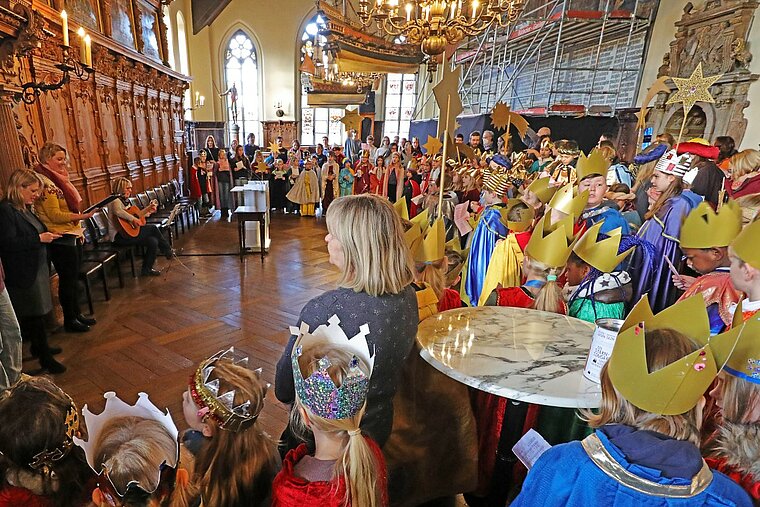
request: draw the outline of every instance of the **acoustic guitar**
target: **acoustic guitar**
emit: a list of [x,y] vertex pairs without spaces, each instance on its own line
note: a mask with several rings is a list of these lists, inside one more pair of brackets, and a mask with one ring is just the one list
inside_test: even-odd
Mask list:
[[125,208],[126,212],[138,219],[138,223],[134,223],[120,217],[118,219],[121,230],[125,235],[132,237],[136,237],[138,236],[142,226],[146,225],[146,220],[145,216],[150,213],[154,212],[153,205],[155,201],[152,201],[150,206],[146,207],[145,209],[141,209],[134,205],[129,207]]

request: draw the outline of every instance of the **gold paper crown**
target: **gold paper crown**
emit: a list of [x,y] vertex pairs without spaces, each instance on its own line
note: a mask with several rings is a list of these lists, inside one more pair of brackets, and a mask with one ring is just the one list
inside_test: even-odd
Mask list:
[[410,252],[414,253],[419,245],[419,244],[422,239],[422,233],[420,229],[419,225],[409,222],[410,226],[408,230],[404,234],[404,239],[410,251]]
[[556,150],[559,154],[564,155],[579,156],[580,151],[575,143],[571,143],[566,140],[560,140],[555,143]]
[[429,226],[429,213],[427,209],[425,209],[409,221],[419,227],[421,234],[425,234]]
[[572,225],[569,233],[566,229],[567,225],[565,223],[555,226],[551,232],[548,232],[550,228],[550,215],[546,214],[537,224],[531,235],[530,239],[525,250],[526,255],[552,268],[558,268],[565,265],[570,254],[577,239],[572,235]]
[[551,208],[572,216],[577,219],[581,214],[585,208],[589,197],[589,191],[585,190],[579,193],[577,188],[572,183],[568,183],[557,191],[547,206]]
[[409,221],[409,216],[407,204],[405,197],[396,201],[393,205],[394,209],[399,217],[403,220]]
[[[712,382],[724,361],[725,354],[718,353],[713,349],[710,337],[709,320],[702,294],[697,294],[653,315],[646,294],[632,310],[622,327],[616,340],[613,352],[607,365],[607,372],[614,387],[624,398],[635,406],[650,413],[666,415],[677,415],[687,412],[697,404]],[[646,332],[658,329],[672,329],[695,341],[701,348],[655,372],[650,373],[647,366],[645,338]],[[739,331],[733,330],[711,339],[725,342],[736,341]]]
[[730,200],[716,213],[708,202],[702,202],[689,213],[681,228],[680,237],[681,248],[708,248],[729,246],[741,231],[742,225],[742,215],[741,208],[734,200]]
[[446,234],[444,224],[442,219],[438,218],[429,229],[415,251],[413,252],[415,262],[430,263],[437,261],[445,257],[445,238]]
[[[727,373],[742,379],[760,385],[760,341],[758,337],[760,333],[760,315],[752,315],[746,322],[737,322],[730,331],[714,337],[710,340],[710,344],[713,349],[719,365],[724,364],[723,370]],[[735,315],[739,315],[741,320],[742,312],[740,303]]]
[[629,255],[634,251],[635,247],[630,248],[624,252],[618,255],[622,231],[622,228],[618,228],[608,233],[609,237],[600,241],[598,239],[598,235],[604,222],[599,222],[587,230],[576,244],[573,250],[583,261],[600,271],[604,273],[609,273],[615,270],[618,265]]
[[509,186],[509,177],[504,173],[493,171],[485,179],[483,183],[484,187],[498,196],[502,198],[508,194]]
[[608,160],[604,158],[598,150],[595,149],[590,152],[588,158],[582,151],[576,165],[576,169],[577,181],[579,182],[588,177],[594,175],[606,175],[610,164]]
[[[528,230],[531,226],[535,217],[535,209],[520,199],[509,199],[505,208],[501,211],[503,219],[502,221],[506,223],[509,230],[517,232],[523,232]],[[520,211],[520,220],[515,221],[509,220],[509,215],[515,206],[519,204],[528,206]]]
[[733,241],[730,245],[738,257],[743,261],[756,269],[760,269],[760,219],[747,225]]
[[447,267],[446,280],[447,285],[449,286],[453,285],[457,277],[460,275],[469,254],[469,248],[461,248],[461,243],[459,238],[456,237],[445,244],[445,250],[447,257],[449,251],[457,252],[461,256],[462,260],[454,265],[450,265]]
[[541,203],[546,204],[550,202],[559,189],[559,186],[551,186],[551,178],[547,176],[547,177],[536,179],[525,189],[532,192],[538,198]]

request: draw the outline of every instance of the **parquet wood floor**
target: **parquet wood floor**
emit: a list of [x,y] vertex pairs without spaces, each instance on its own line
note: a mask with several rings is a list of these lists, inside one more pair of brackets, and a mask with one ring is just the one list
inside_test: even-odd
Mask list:
[[[94,287],[96,324],[89,333],[77,334],[55,333],[50,342],[65,349],[59,357],[69,370],[55,377],[55,381],[81,405],[88,404],[95,413],[103,409],[103,392],[114,391],[127,402],[135,402],[138,392],[146,392],[158,407],[170,410],[179,428],[186,428],[182,412],[182,393],[192,372],[201,360],[221,349],[232,345],[250,355],[252,365],[263,367],[265,379],[273,383],[276,363],[289,336],[288,326],[295,325],[302,306],[313,297],[333,287],[339,273],[329,262],[324,238],[326,231],[324,220],[287,215],[273,215],[271,229],[272,247],[263,265],[258,255],[247,255],[241,263],[237,254],[236,224],[213,219],[194,227],[175,242],[175,247],[183,249],[180,260],[189,270],[176,261],[157,260],[157,268],[163,270],[162,276],[153,278],[126,278],[126,288],[120,289],[113,277],[111,302],[103,301],[99,287]],[[275,399],[272,388],[259,420],[265,430],[277,439],[287,422],[287,409]],[[34,372],[37,362],[26,356],[25,370]]]

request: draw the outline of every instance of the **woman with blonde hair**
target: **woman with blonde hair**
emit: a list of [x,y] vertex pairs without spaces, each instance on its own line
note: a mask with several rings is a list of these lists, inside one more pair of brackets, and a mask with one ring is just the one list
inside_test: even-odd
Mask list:
[[80,213],[83,201],[78,191],[69,178],[67,166],[67,152],[61,145],[48,142],[39,151],[39,163],[34,169],[42,178],[44,189],[35,208],[38,216],[49,232],[62,235],[49,244],[50,259],[55,267],[59,280],[58,295],[64,318],[64,327],[67,332],[85,332],[96,323],[95,318],[83,316],[79,304],[80,297],[79,278],[83,252],[84,235],[81,221],[94,216],[95,210],[88,213]]
[[[327,217],[328,234],[325,238],[330,262],[342,272],[337,288],[314,298],[305,305],[300,314],[298,326],[304,323],[314,327],[325,322],[333,315],[337,315],[348,334],[356,334],[360,325],[368,323],[372,331],[368,338],[371,347],[376,348],[375,373],[370,381],[367,408],[361,427],[382,447],[390,433],[393,416],[392,402],[400,370],[396,367],[404,362],[414,343],[418,322],[417,303],[414,288],[410,285],[414,279],[414,264],[405,241],[401,220],[388,200],[375,195],[356,195],[337,198],[331,205],[331,210]],[[291,337],[278,363],[275,387],[276,398],[285,403],[293,403],[295,396],[291,358],[296,336]]]
[[[67,369],[52,356],[61,352],[60,348],[49,346],[47,332],[45,328],[45,316],[52,310],[52,306],[47,245],[61,236],[48,230],[35,214],[34,205],[43,189],[42,179],[36,172],[22,169],[11,174],[6,189],[6,197],[0,204],[0,259],[5,269],[5,283],[15,315],[19,322],[22,340],[30,342],[32,355],[38,357],[41,366],[51,373],[62,373]],[[19,376],[21,369],[21,343],[11,343],[12,336],[9,332],[8,353],[16,357],[18,362],[9,364],[15,371],[14,378]]]
[[303,426],[313,433],[316,447],[312,456],[306,444],[300,444],[296,449],[289,451],[273,484],[272,507],[298,507],[306,505],[320,505],[324,507],[383,507],[388,505],[386,469],[382,451],[370,437],[364,435],[360,427],[367,402],[367,391],[372,369],[361,354],[354,354],[338,345],[312,345],[309,349],[298,343],[292,359],[296,394],[295,407],[291,414],[294,424]]
[[726,179],[724,183],[726,191],[731,198],[735,199],[748,195],[760,193],[760,151],[753,149],[747,149],[733,155],[729,160],[730,178]]
[[[109,240],[118,246],[141,246],[145,248],[141,272],[142,276],[159,276],[161,272],[153,268],[159,249],[170,260],[174,254],[173,249],[156,225],[148,224],[141,226],[137,236],[130,236],[123,231],[120,219],[137,226],[141,220],[126,211],[130,205],[128,200],[132,193],[132,183],[128,178],[118,177],[112,183],[112,194],[120,197],[108,204]],[[156,211],[157,203],[153,201],[150,205],[140,210],[140,216],[147,217]]]

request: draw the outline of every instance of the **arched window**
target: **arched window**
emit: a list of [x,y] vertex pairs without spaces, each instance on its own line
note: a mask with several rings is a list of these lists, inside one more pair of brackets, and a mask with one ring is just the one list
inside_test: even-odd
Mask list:
[[[345,108],[315,107],[308,106],[308,97],[307,93],[309,80],[307,75],[301,72],[300,76],[301,90],[301,144],[306,145],[315,145],[322,142],[322,138],[327,136],[331,145],[342,145],[345,132],[344,125],[339,121],[345,114]],[[314,61],[315,65],[324,65],[327,60],[318,60],[327,56],[321,49],[326,43],[325,38],[319,34],[319,29],[325,26],[324,19],[319,15],[315,15],[306,25],[301,35],[300,42],[300,55],[299,68],[303,61],[303,57],[308,54]]]
[[[184,15],[180,12],[178,12],[176,17],[177,23],[177,42],[179,61],[179,71],[185,75],[189,75],[189,68],[188,49]],[[191,93],[190,88],[186,88],[184,95],[185,119],[188,120],[192,119],[192,109],[193,105],[191,101]]]
[[166,59],[170,66],[171,70],[177,70],[174,49],[174,45],[173,30],[172,26],[171,17],[169,13],[169,9],[167,6],[163,6],[163,20],[166,27],[167,33],[167,49],[167,57]]
[[250,133],[254,133],[259,142],[263,142],[261,135],[260,112],[261,108],[257,52],[254,43],[245,32],[239,30],[232,35],[226,48],[224,69],[229,140],[234,139],[236,124],[239,128],[239,142],[245,145],[245,138]]

